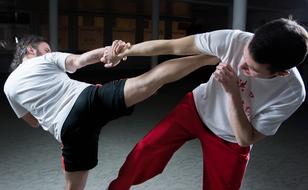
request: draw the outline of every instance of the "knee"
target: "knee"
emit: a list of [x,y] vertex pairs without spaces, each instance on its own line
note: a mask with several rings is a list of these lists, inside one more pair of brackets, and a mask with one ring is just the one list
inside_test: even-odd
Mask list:
[[143,141],[140,141],[136,144],[135,149],[135,151],[140,152],[142,154],[147,154],[153,151],[150,150],[153,150],[154,147],[149,143],[145,142],[147,141],[141,140]]
[[142,79],[135,79],[137,78],[130,80],[128,79],[124,89],[125,98],[125,102],[128,107],[133,105],[146,99],[153,95],[161,86],[157,83],[153,82],[148,82],[148,80],[142,81]]

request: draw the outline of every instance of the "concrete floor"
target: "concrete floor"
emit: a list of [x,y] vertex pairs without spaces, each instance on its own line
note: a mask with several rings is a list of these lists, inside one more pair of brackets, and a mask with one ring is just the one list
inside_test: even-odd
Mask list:
[[[0,190],[48,190],[63,189],[64,180],[60,164],[60,145],[46,132],[40,129],[33,129],[29,127],[22,121],[17,119],[1,93],[0,115]],[[306,104],[284,124],[275,136],[266,138],[254,146],[251,157],[241,190],[308,190],[308,127],[305,120],[308,112],[308,105]],[[146,134],[181,98],[184,94],[196,85],[185,79],[173,84],[165,86],[154,96],[137,106],[133,115],[112,122],[102,129],[99,152],[99,165],[91,171],[86,189],[91,190],[105,189],[110,181],[115,178],[120,167],[129,152],[138,140]],[[202,190],[202,164],[200,144],[196,139],[185,144],[174,156],[162,174],[138,186],[131,188],[135,190]],[[0,85],[3,86],[3,78]]]

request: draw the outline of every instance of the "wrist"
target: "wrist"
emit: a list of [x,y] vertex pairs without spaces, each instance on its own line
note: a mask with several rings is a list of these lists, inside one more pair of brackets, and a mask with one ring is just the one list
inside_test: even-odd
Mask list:
[[130,55],[131,55],[131,47],[133,46],[130,47],[126,49],[121,53],[118,55],[122,58],[126,57]]
[[237,105],[241,105],[242,104],[242,100],[240,92],[232,92],[234,93],[229,92],[228,91],[227,96],[233,103]]

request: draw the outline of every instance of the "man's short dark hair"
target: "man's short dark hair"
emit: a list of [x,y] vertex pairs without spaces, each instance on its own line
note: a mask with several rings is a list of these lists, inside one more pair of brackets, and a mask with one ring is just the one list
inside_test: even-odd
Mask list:
[[281,71],[287,70],[300,64],[304,61],[307,55],[308,47],[308,36],[307,31],[294,20],[281,18],[267,23],[257,29],[254,36],[251,41],[248,47],[250,53],[252,57],[257,63],[262,64],[269,64],[269,70],[273,73]]
[[27,48],[29,45],[33,47],[35,49],[37,49],[38,45],[43,42],[47,42],[43,37],[35,35],[27,35],[20,39],[16,46],[14,57],[10,66],[11,70],[12,71],[16,69],[22,62],[23,58],[26,56],[27,52]]

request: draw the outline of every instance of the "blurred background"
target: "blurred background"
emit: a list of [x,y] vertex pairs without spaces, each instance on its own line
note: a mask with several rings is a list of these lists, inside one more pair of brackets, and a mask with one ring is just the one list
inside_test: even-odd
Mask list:
[[[16,39],[26,34],[39,34],[49,41],[54,51],[81,53],[99,47],[110,45],[113,40],[120,39],[133,44],[153,39],[172,39],[198,33],[221,29],[239,29],[252,32],[259,26],[270,20],[282,17],[286,18],[291,16],[307,29],[308,23],[308,0],[48,0],[0,0],[0,79],[1,89],[9,73],[9,66],[13,56]],[[1,90],[0,96],[0,189],[7,190],[26,189],[63,189],[64,178],[60,166],[60,151],[59,144],[47,133],[39,129],[31,129],[23,122],[17,119]],[[156,95],[138,105],[133,116],[120,119],[109,124],[102,131],[100,145],[99,164],[90,174],[87,190],[106,188],[108,184],[116,175],[127,154],[138,140],[144,136],[186,93],[207,80],[214,68],[202,68],[175,83],[167,85],[160,90]],[[271,190],[275,189],[284,190],[308,190],[308,161],[307,140],[308,130],[306,119],[308,102],[306,97],[306,101],[292,117],[285,122],[277,134],[262,141],[253,147],[252,156],[241,190]],[[183,190],[197,190],[202,188],[202,156],[199,142],[195,140],[186,144],[175,155],[163,174],[133,189],[160,190],[170,189]],[[75,79],[95,83],[102,83],[110,80],[134,76],[143,73],[158,63],[175,56],[159,56],[157,57],[131,57],[124,63],[115,68],[106,69],[100,64],[91,65],[78,71],[70,76]],[[307,62],[299,67],[307,89],[308,71]]]
[[[108,0],[51,0],[47,1],[35,0],[0,0],[0,34],[1,72],[6,72],[7,61],[10,61],[15,44],[15,39],[27,34],[37,34],[42,36],[49,40],[52,46],[53,50],[79,53],[99,47],[109,45],[116,39],[121,39],[132,43],[132,44],[148,40],[161,38],[168,39],[181,37],[192,34],[220,29],[233,28],[240,29],[252,32],[259,26],[270,20],[277,18],[293,16],[297,21],[304,25],[308,24],[308,0],[208,0]],[[143,69],[150,65],[144,64],[137,64],[129,68]]]

